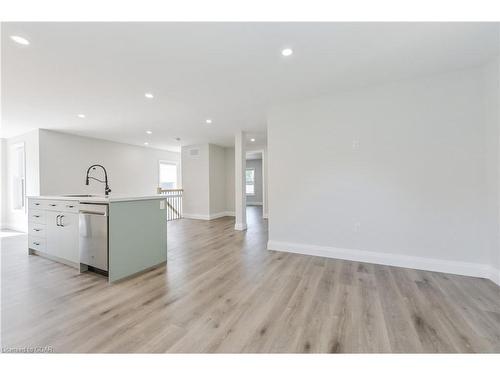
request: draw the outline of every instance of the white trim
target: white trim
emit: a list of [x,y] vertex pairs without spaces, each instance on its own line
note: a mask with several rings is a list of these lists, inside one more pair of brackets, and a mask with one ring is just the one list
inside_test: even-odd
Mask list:
[[493,282],[498,285],[500,286],[500,269],[496,269],[493,267],[491,267],[490,270],[490,274],[488,278]]
[[359,250],[293,243],[277,241],[268,241],[267,248],[271,250],[332,258],[355,261],[409,268],[438,272],[485,278],[488,278],[500,286],[500,272],[489,265],[476,263],[464,262],[404,255]]
[[236,230],[243,231],[247,229],[247,225],[245,224],[237,223],[236,222],[234,230],[235,229]]
[[262,206],[263,203],[261,202],[249,202],[247,199],[247,206]]
[[209,216],[209,220],[215,219],[228,216],[235,216],[234,212],[233,212],[226,211],[217,213],[213,214],[210,214]]
[[223,217],[230,216],[235,216],[235,213],[231,211],[223,211],[225,212],[220,212],[215,214],[207,215],[199,214],[195,214],[183,213],[181,217],[189,219],[206,220],[211,220]]
[[263,213],[262,217],[265,219],[268,219],[268,213]]
[[164,159],[160,159],[159,161],[158,159],[158,179],[157,177],[158,183],[158,187],[162,186],[161,185],[160,182],[160,166],[162,163],[167,164],[175,165],[176,166],[177,182],[175,189],[181,189],[182,184],[181,163],[180,161],[168,160]]

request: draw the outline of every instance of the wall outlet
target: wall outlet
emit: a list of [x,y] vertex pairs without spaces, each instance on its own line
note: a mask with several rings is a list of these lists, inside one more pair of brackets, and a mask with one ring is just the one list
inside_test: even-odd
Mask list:
[[354,224],[354,231],[355,233],[359,233],[361,230],[361,223],[358,222]]

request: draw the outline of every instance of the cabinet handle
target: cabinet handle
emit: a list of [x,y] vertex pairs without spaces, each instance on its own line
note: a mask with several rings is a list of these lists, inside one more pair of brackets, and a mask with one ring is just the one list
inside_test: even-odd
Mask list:
[[41,231],[41,229],[32,229],[37,232]]
[[38,246],[41,244],[38,242],[33,242],[33,244]]
[[57,205],[55,204],[49,204],[49,206],[54,207]]
[[39,203],[34,203],[35,206],[39,206],[41,204]]
[[38,218],[41,216],[39,215],[33,215],[33,217]]
[[60,226],[59,221],[59,219],[61,215],[57,215],[56,218],[56,225],[59,226]]
[[74,206],[72,205],[67,205],[68,208],[74,208]]
[[63,220],[64,216],[65,217],[64,215],[60,215],[60,220],[59,218],[60,226],[63,227],[64,227]]

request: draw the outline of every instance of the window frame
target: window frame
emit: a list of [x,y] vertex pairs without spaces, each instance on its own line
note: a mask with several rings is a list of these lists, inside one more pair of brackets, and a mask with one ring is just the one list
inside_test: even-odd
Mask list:
[[[257,170],[253,167],[246,167],[245,170],[245,195],[248,196],[255,196],[255,170]],[[249,171],[247,170],[252,170],[253,172],[253,193],[247,193],[246,190],[246,186],[248,185],[246,179],[246,171]]]
[[175,165],[176,167],[177,181],[177,185],[175,189],[182,189],[182,183],[181,176],[180,163],[179,161],[175,161],[162,159],[163,160],[158,160],[158,167],[157,171],[158,175],[157,182],[158,180],[158,187],[162,186],[161,185],[161,176],[160,172],[161,164],[166,164]]

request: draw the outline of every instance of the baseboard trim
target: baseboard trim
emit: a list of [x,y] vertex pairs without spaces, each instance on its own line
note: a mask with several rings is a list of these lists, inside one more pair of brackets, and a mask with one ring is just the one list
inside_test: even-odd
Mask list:
[[247,229],[247,225],[246,224],[236,223],[234,229],[235,227],[235,230],[243,231]]
[[331,258],[378,264],[423,270],[484,278],[489,279],[500,286],[500,272],[489,265],[429,258],[359,250],[312,245],[269,240],[266,248],[270,250]]
[[234,212],[229,211],[225,211],[225,212],[216,213],[216,214],[207,215],[199,214],[195,214],[183,213],[183,218],[201,220],[211,220],[227,216],[235,216]]
[[222,212],[221,212],[209,215],[209,220],[211,220],[223,217],[230,216],[235,216],[234,212],[226,211]]
[[209,216],[208,215],[194,214],[184,213],[183,212],[182,217],[188,219],[205,220],[209,220]]
[[500,286],[500,269],[496,269],[492,267],[491,266],[490,272],[490,276],[488,277],[491,281]]
[[248,202],[247,200],[246,205],[249,206],[261,206],[264,204],[261,202]]

